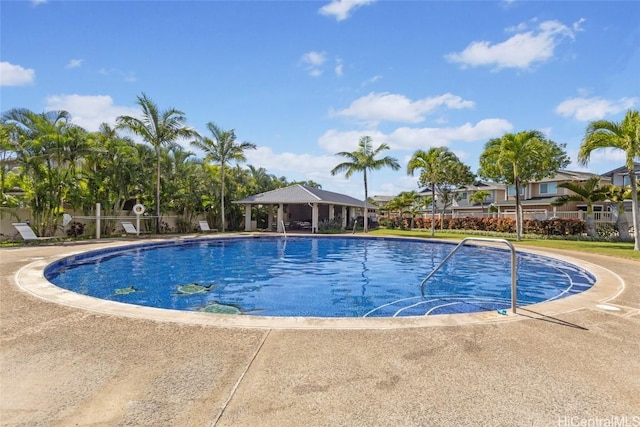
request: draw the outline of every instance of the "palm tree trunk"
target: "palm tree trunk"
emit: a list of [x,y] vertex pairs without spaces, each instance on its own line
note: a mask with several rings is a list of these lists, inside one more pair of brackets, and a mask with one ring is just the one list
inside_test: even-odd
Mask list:
[[638,199],[637,178],[636,180],[634,169],[628,168],[631,187],[632,212],[632,216],[634,232],[634,240],[635,238],[634,249],[636,251],[640,250],[640,224]]
[[224,163],[222,163],[221,166],[221,228],[222,232],[225,232],[225,205],[224,201],[225,195],[225,178]]
[[520,182],[518,177],[516,176],[514,186],[515,186],[516,198],[516,240],[519,241],[521,240],[522,226],[522,215],[520,203]]
[[611,209],[612,219],[615,219],[616,227],[618,231],[618,235],[621,240],[629,240],[631,236],[630,237],[629,230],[629,226],[624,209],[624,202],[618,202],[611,205]]
[[363,223],[364,233],[368,233],[368,205],[367,207],[368,201],[368,187],[366,169],[365,167],[364,174],[364,187],[365,193],[364,208],[364,212]]
[[435,193],[435,187],[436,186],[432,185],[432,207],[431,230],[431,237],[435,237],[435,208],[436,204]]
[[156,233],[160,235],[160,182],[161,184],[160,175],[160,152],[158,147],[157,154],[156,187],[155,195],[156,215]]

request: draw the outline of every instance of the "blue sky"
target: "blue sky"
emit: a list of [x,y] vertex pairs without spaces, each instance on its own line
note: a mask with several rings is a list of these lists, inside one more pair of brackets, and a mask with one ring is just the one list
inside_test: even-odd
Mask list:
[[[557,143],[565,143],[573,160],[590,119],[621,120],[628,108],[640,109],[640,1],[395,1],[391,0],[279,1],[4,1],[0,2],[1,29],[0,110],[23,107],[38,112],[62,109],[70,111],[76,124],[95,131],[101,122],[113,123],[119,114],[137,115],[136,96],[144,92],[163,109],[174,107],[184,111],[191,126],[206,135],[206,122],[212,121],[224,129],[235,129],[239,140],[255,143],[259,149],[247,153],[248,163],[290,180],[315,180],[325,189],[363,197],[362,175],[332,177],[328,171],[344,159],[335,156],[335,152],[355,150],[360,136],[370,135],[376,145],[385,141],[392,149],[385,153],[397,158],[403,169],[375,171],[370,178],[369,195],[395,195],[401,191],[417,189],[417,178],[406,175],[406,162],[416,150],[446,145],[476,172],[485,142],[506,133],[538,128]],[[602,152],[594,155],[587,169],[601,174],[624,164],[622,153]],[[574,163],[569,169],[585,170]]]

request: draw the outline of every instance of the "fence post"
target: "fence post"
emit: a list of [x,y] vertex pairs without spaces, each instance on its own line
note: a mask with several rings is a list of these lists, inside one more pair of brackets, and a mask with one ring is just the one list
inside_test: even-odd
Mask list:
[[101,205],[100,203],[96,203],[96,239],[99,240],[101,236]]

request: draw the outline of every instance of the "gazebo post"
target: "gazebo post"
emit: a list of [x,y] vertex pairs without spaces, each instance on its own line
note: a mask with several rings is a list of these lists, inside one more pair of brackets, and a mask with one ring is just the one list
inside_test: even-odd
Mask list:
[[277,218],[277,230],[280,234],[281,233],[285,230],[282,229],[284,222],[284,206],[282,203],[278,205]]
[[273,204],[269,204],[268,207],[268,230],[271,231],[272,231],[273,227]]
[[312,207],[312,233],[317,233],[318,231],[318,219],[319,215],[318,208],[318,204],[313,202]]
[[250,204],[245,204],[245,231],[252,231],[251,222],[252,217],[251,213],[252,205]]

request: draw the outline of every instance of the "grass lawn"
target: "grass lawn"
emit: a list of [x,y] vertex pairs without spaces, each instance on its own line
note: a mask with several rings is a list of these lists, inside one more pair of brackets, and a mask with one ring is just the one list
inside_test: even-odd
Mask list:
[[[582,241],[530,238],[524,237],[520,242],[516,242],[515,236],[511,237],[495,236],[484,236],[477,234],[469,234],[462,231],[458,233],[448,231],[444,232],[436,231],[435,238],[442,239],[460,240],[465,237],[489,237],[504,238],[513,243],[517,247],[524,247],[528,246],[532,247],[545,248],[564,249],[582,252],[594,253],[628,259],[640,260],[640,251],[633,251],[634,243],[614,242]],[[373,235],[402,236],[409,237],[430,238],[430,230],[415,230],[377,229],[368,233]]]

